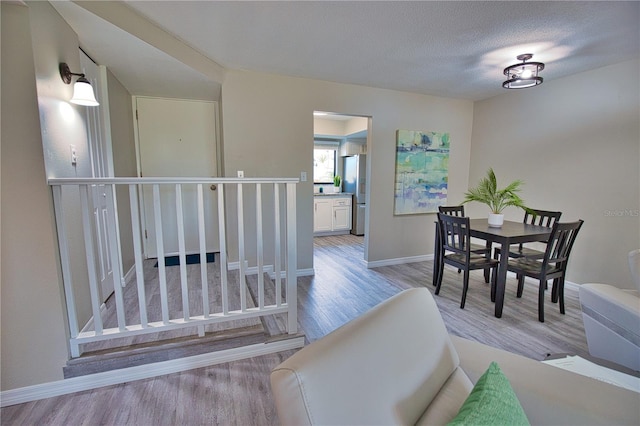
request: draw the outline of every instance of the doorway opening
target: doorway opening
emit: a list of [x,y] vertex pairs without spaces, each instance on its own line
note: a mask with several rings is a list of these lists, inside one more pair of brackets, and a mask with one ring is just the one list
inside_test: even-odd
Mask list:
[[340,253],[342,247],[355,245],[361,248],[354,252],[365,261],[368,257],[368,233],[369,213],[367,205],[369,194],[370,163],[367,153],[371,146],[370,142],[372,118],[368,116],[334,112],[314,111],[314,155],[313,159],[314,217],[314,257],[319,249]]

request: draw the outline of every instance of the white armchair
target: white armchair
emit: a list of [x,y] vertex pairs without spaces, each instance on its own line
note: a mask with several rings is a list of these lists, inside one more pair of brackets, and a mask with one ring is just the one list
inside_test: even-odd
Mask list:
[[625,290],[606,284],[588,283],[580,286],[579,294],[589,352],[592,356],[607,360],[640,372],[640,249],[629,252],[629,264],[631,275],[636,286],[636,290]]

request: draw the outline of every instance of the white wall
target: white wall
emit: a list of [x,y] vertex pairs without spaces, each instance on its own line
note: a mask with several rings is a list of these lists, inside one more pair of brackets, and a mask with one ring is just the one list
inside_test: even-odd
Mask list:
[[[68,104],[73,86],[63,84],[58,71],[58,62],[67,62],[73,71],[79,70],[79,43],[76,35],[48,2],[31,2],[26,5],[2,2],[2,143],[2,212],[1,351],[1,391],[63,379],[62,369],[68,358],[68,338],[52,198],[46,177],[91,176],[84,119],[84,107]],[[110,94],[114,152],[116,174],[120,176],[135,176],[135,159],[130,96],[111,75],[108,82],[114,87]],[[81,261],[72,265],[77,300],[88,298],[84,249],[81,236],[77,235],[71,242],[72,255]],[[72,142],[76,146],[79,156],[78,167],[70,166],[69,146]],[[85,303],[87,309],[78,311],[81,327],[91,314],[89,304]],[[131,250],[124,247],[125,265],[133,263]],[[68,219],[68,224],[78,224],[80,219],[72,214]]]
[[[640,91],[638,81],[640,74],[640,61],[636,60],[578,74],[555,81],[547,80],[539,87],[513,91],[475,104],[471,151],[470,186],[484,175],[489,167],[493,167],[500,183],[505,184],[518,177],[526,182],[522,194],[529,207],[563,211],[562,221],[586,220],[576,241],[569,265],[568,280],[576,283],[605,282],[624,288],[633,288],[627,264],[627,252],[640,246]],[[484,215],[488,210],[483,206],[471,203],[468,208],[470,215]],[[521,220],[523,212],[515,209],[506,209],[506,219]]]
[[[111,132],[114,167],[114,176],[119,177],[137,177],[137,172],[133,117],[131,95],[121,83],[107,70],[109,98],[109,109],[111,124]],[[129,192],[126,185],[119,185],[117,189],[118,217],[121,236],[130,236],[132,231],[130,209]],[[133,238],[121,238],[123,271],[125,275],[134,265]]]
[[[40,123],[47,178],[84,177],[92,177],[92,171],[88,138],[86,128],[86,107],[69,103],[73,93],[73,84],[65,84],[61,78],[58,68],[60,62],[67,62],[72,72],[77,72],[81,69],[77,35],[48,2],[28,2],[29,12],[40,117]],[[77,309],[78,327],[82,328],[92,316],[85,250],[84,239],[82,229],[76,225],[82,222],[79,195],[77,187],[63,188],[65,218],[71,263],[70,267]],[[72,165],[70,158],[70,145],[74,145],[77,153],[77,165]]]
[[6,390],[61,379],[63,366],[68,356],[65,331],[65,325],[52,199],[46,179],[36,91],[36,77],[28,7],[1,1],[1,79],[2,83],[1,208],[1,321],[1,390]]
[[314,117],[314,134],[327,135],[344,136],[367,130],[368,119],[365,117],[353,117],[343,120],[335,120],[318,117]]
[[[458,200],[467,188],[473,105],[471,101],[455,100],[359,86],[241,71],[229,71],[224,82],[222,94],[225,173],[233,177],[237,170],[245,170],[245,176],[288,177],[299,177],[302,170],[312,177],[313,133],[313,110],[319,110],[373,117],[368,151],[370,192],[368,203],[370,216],[368,261],[372,262],[425,255],[433,252],[435,215],[393,216],[396,129],[402,129],[451,132],[450,194]],[[312,268],[313,185],[311,180],[299,184],[298,197],[298,268]]]

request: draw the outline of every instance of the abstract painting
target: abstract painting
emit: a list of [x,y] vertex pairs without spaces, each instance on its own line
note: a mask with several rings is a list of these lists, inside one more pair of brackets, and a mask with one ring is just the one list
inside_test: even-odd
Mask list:
[[447,197],[450,139],[449,133],[402,130],[397,130],[394,210],[394,215],[419,214],[437,212],[439,205],[446,205]]

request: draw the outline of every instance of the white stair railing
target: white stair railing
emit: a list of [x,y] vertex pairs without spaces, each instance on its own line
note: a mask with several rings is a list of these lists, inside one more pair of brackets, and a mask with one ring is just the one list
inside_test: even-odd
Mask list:
[[[62,178],[49,180],[53,194],[72,357],[81,356],[81,344],[143,334],[158,333],[179,328],[194,327],[201,336],[206,324],[285,313],[287,334],[297,334],[296,186],[299,179],[289,178],[242,179],[228,178]],[[163,213],[161,188],[165,194],[168,189],[175,198],[175,213],[182,303],[172,312],[167,283],[166,251],[164,238],[167,227]],[[102,303],[98,262],[100,233],[98,221],[105,219],[108,245],[114,277],[114,297],[118,325],[106,327],[100,313]],[[143,208],[152,205],[153,212],[146,212],[146,218],[153,218],[154,231],[161,319],[149,321],[150,302],[147,298],[144,267]],[[185,215],[193,216],[194,211],[197,216],[198,253],[200,257],[200,292],[203,305],[191,311],[190,290],[187,278],[186,257],[189,248],[185,244]],[[210,286],[211,277],[208,271],[206,235],[210,226],[218,227],[219,238],[219,283],[221,300],[211,301]],[[130,292],[122,291],[125,284],[121,265],[121,241],[128,239],[132,242],[137,303],[125,299]],[[127,188],[130,207],[131,235],[121,235],[116,198],[118,187]],[[204,188],[217,189],[217,223],[206,223]],[[246,276],[257,273],[257,304],[248,307]],[[232,287],[240,292],[240,306],[232,309],[229,302],[232,271],[237,271],[238,286]],[[96,213],[96,197],[91,197],[97,187],[104,194],[105,218]],[[237,223],[233,244],[229,244],[228,215],[236,215]],[[92,313],[92,326],[87,329],[78,319],[78,311]],[[185,190],[192,191],[195,186],[196,203],[189,203],[183,195]],[[75,297],[77,293],[88,294],[90,309]],[[137,306],[140,315],[126,315],[125,306]],[[142,193],[152,194],[152,203],[142,203]],[[78,258],[78,239],[84,242],[84,254]],[[247,249],[255,243],[255,254],[248,260]],[[255,201],[247,201],[245,193],[255,192]],[[236,203],[227,203],[235,188]],[[229,263],[230,248],[238,261]],[[74,219],[81,216],[81,232]],[[265,272],[273,279],[265,281]],[[265,259],[272,263],[266,266]],[[213,305],[221,308],[212,310]],[[271,243],[265,246],[265,239]]]

